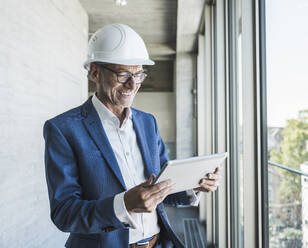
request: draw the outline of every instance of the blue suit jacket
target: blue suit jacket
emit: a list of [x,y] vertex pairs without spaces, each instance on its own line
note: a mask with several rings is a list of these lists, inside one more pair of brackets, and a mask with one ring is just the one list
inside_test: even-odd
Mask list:
[[[97,113],[93,105],[90,97],[83,105],[68,111],[46,122],[44,126],[46,179],[48,187],[51,214],[51,218],[55,225],[63,232],[70,232],[70,236],[65,247],[87,248],[110,247],[128,247],[129,230],[123,223],[119,221],[114,212],[113,201],[115,195],[127,189],[120,171],[116,158]],[[138,142],[146,168],[147,178],[153,173],[157,176],[163,164],[168,160],[165,146],[159,134],[156,121],[152,115],[132,109],[132,119]],[[159,204],[156,210],[159,217],[163,247],[184,247],[171,229],[163,204]],[[184,204],[190,204],[186,192],[181,192],[167,197],[164,202],[171,205]]]

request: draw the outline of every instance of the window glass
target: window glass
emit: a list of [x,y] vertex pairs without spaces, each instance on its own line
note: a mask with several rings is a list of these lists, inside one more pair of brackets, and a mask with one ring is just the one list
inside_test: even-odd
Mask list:
[[[244,247],[244,213],[243,192],[244,180],[243,175],[244,177],[243,164],[243,150],[244,152],[243,143],[243,99],[242,70],[242,49],[241,51],[242,43],[242,37],[241,30],[239,30],[239,33],[237,38],[238,40],[238,68],[238,100],[239,98],[238,107],[238,114],[239,112],[238,119],[238,129],[239,127],[238,134],[238,150],[239,158],[238,156],[239,176],[239,218],[240,218],[239,222],[240,228],[239,239],[240,247]],[[239,24],[241,20],[241,18],[240,17]]]
[[267,71],[267,86],[268,152],[269,156],[268,175],[269,219],[269,231],[270,247],[308,247],[308,185],[305,177],[295,173],[292,169],[308,173],[308,151],[307,147],[308,135],[308,71],[307,67],[308,53],[308,0],[289,1],[285,0],[266,0],[266,49]]

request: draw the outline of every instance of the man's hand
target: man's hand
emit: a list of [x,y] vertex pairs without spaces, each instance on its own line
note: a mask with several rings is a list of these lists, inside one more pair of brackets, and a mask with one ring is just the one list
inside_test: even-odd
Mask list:
[[217,188],[219,186],[219,182],[220,176],[219,174],[220,168],[217,167],[214,173],[210,173],[205,177],[200,180],[200,187],[194,189],[194,192],[197,193],[201,191],[206,192],[214,192]]
[[140,213],[143,212],[151,212],[156,209],[156,206],[164,200],[166,196],[170,194],[174,188],[175,184],[170,180],[165,181],[154,185],[151,185],[154,180],[154,175],[150,175],[152,176],[145,182],[127,191],[124,195],[124,200],[126,208],[129,213],[134,212]]

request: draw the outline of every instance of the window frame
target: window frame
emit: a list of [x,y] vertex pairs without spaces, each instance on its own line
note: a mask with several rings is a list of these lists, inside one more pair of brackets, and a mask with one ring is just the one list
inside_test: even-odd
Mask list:
[[[198,57],[198,155],[208,154],[218,152],[228,151],[230,155],[222,170],[222,178],[219,189],[213,194],[207,194],[200,200],[200,220],[206,221],[207,239],[208,244],[220,247],[231,247],[238,248],[243,237],[245,247],[268,247],[268,184],[267,141],[266,94],[265,21],[265,1],[247,0],[241,2],[242,14],[242,42],[241,47],[242,75],[242,83],[243,121],[243,174],[244,220],[243,224],[244,234],[241,238],[239,223],[239,187],[232,182],[238,181],[239,171],[236,164],[238,160],[237,141],[231,137],[237,136],[237,129],[235,125],[238,115],[235,104],[238,98],[236,94],[237,76],[237,53],[236,32],[239,24],[237,20],[237,7],[240,0],[218,0],[206,2],[204,16],[204,33],[199,35],[199,47],[203,46],[199,51],[199,56],[205,56],[204,60]],[[207,100],[200,100],[203,96]]]

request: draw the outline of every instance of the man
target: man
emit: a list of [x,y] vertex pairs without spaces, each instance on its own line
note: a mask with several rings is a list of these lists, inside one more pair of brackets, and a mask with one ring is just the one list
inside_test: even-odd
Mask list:
[[171,229],[162,202],[173,205],[184,204],[192,204],[197,202],[199,191],[215,191],[218,185],[219,170],[210,175],[213,179],[203,178],[200,182],[200,188],[190,191],[171,194],[174,184],[169,180],[152,186],[153,180],[168,159],[164,143],[160,137],[156,121],[152,115],[134,109],[130,107],[135,96],[146,76],[142,66],[155,64],[149,58],[144,42],[136,32],[126,25],[120,24],[114,24],[106,26],[95,33],[90,40],[88,58],[84,65],[88,70],[88,78],[95,82],[97,87],[97,92],[82,105],[66,112],[46,122],[44,126],[46,176],[48,187],[52,220],[59,229],[71,233],[65,247],[82,248],[117,247],[184,247]]

